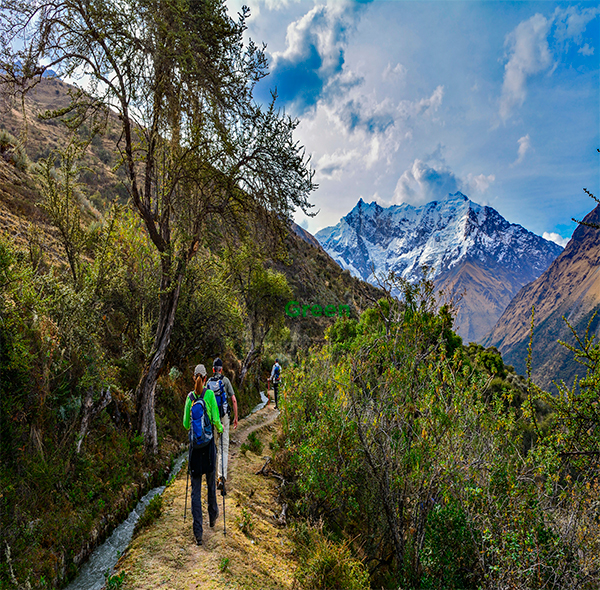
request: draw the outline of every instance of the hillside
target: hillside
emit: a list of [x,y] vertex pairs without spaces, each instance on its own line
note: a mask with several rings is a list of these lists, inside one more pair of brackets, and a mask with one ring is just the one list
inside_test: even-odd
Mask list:
[[[344,271],[327,255],[313,236],[293,223],[286,237],[287,259],[272,261],[271,266],[285,274],[296,299],[305,304],[334,305],[349,304],[355,315],[366,308],[371,300],[382,296],[379,290]],[[57,232],[39,205],[42,201],[37,180],[31,166],[20,169],[5,159],[0,158],[0,230],[23,249],[30,249],[32,242],[53,262],[65,261],[56,237]],[[71,134],[66,126],[58,120],[45,120],[39,116],[46,112],[63,109],[69,104],[69,94],[76,89],[56,78],[44,78],[25,98],[25,118],[20,103],[5,102],[0,110],[0,128],[11,134],[23,148],[32,164],[49,156],[53,150],[66,147]],[[126,203],[127,195],[121,168],[113,169],[118,138],[115,131],[118,123],[114,114],[109,113],[98,121],[102,131],[87,146],[81,162],[79,181],[81,185],[80,202],[84,215],[89,220],[100,219],[102,211],[113,201]],[[286,318],[286,322],[292,333],[289,353],[294,354],[298,348],[322,341],[325,328],[336,320],[324,317],[317,318],[310,316],[303,318]],[[79,134],[80,139],[90,130],[86,126]]]
[[[42,158],[50,157],[55,150],[64,149],[72,135],[60,118],[43,119],[44,113],[63,110],[69,105],[71,93],[76,89],[57,78],[44,78],[27,94],[24,104],[7,98],[0,107],[0,127],[21,141],[29,159],[33,162],[37,162]],[[116,163],[115,148],[119,138],[117,133],[118,123],[116,114],[108,112],[98,114],[94,121],[100,133],[95,134],[86,148],[80,163],[81,169],[80,180],[86,187],[86,191],[89,201],[88,206],[103,207],[107,201],[117,197],[122,203],[127,197],[127,193],[122,181],[125,175],[120,169],[112,170]],[[83,125],[74,137],[79,140],[89,140],[91,131],[89,123]],[[61,119],[67,119],[73,113],[65,113]]]
[[[491,332],[483,340],[484,346],[497,346],[507,363],[512,364],[519,373],[524,374],[526,370],[527,349],[530,338],[532,307],[535,307],[535,326],[533,342],[532,373],[534,381],[544,388],[550,388],[553,380],[560,378],[569,385],[577,373],[581,378],[585,372],[583,367],[572,360],[572,354],[557,341],[561,340],[575,346],[575,340],[563,317],[569,322],[582,338],[588,325],[596,312],[600,311],[600,230],[580,224],[565,249],[540,277],[523,288],[506,309]],[[600,206],[598,206],[583,219],[588,223],[600,223]],[[590,326],[590,335],[600,336],[600,316],[596,316]]]
[[[82,284],[66,271],[67,257],[58,231],[45,210],[39,174],[41,160],[70,143],[70,132],[62,122],[39,119],[38,113],[63,108],[72,89],[58,79],[44,79],[26,99],[24,119],[17,104],[5,104],[0,119],[0,260],[2,273],[0,349],[2,456],[0,506],[4,541],[11,551],[10,573],[7,564],[0,564],[0,584],[9,583],[13,573],[22,585],[28,580],[36,587],[61,587],[93,549],[127,513],[138,494],[161,479],[173,453],[185,437],[181,424],[184,400],[192,385],[189,367],[222,355],[237,389],[238,365],[248,349],[240,302],[232,289],[223,295],[217,284],[226,271],[214,252],[203,252],[202,261],[189,267],[188,306],[180,305],[181,323],[175,325],[181,347],[171,346],[177,362],[166,362],[156,389],[156,410],[159,452],[155,458],[145,456],[136,427],[136,387],[151,347],[156,319],[159,260],[134,211],[123,205],[111,234],[102,223],[110,203],[127,204],[125,187],[115,166],[116,137],[110,113],[103,131],[86,145],[74,195],[81,214],[78,241]],[[286,255],[269,263],[286,275],[294,298],[305,305],[349,305],[354,316],[378,293],[365,285],[342,270],[307,234],[302,238],[290,228],[285,237]],[[286,318],[289,330],[271,346],[255,376],[264,385],[265,370],[272,354],[283,356],[284,369],[298,351],[323,340],[325,330],[336,318],[310,317]],[[257,404],[258,391],[236,389],[242,417]],[[204,287],[210,280],[215,289],[190,288],[191,283]],[[89,130],[82,129],[76,141],[84,140]]]

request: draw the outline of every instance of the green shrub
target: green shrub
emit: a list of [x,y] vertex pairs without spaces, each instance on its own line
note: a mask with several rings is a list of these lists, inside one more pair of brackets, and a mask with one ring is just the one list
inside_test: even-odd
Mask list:
[[122,587],[125,580],[126,572],[122,572],[119,574],[112,575],[111,576],[109,572],[105,572],[105,580],[106,578],[105,586],[106,590],[118,590]]
[[308,590],[333,590],[337,589],[352,590],[368,590],[370,586],[369,574],[363,562],[353,556],[348,543],[337,543],[325,537],[321,527],[310,527],[306,525],[302,525],[293,532],[293,539],[300,557],[300,564],[295,574],[296,582],[301,589]]
[[252,532],[255,524],[249,511],[242,507],[241,511],[241,515],[236,516],[236,524],[243,534],[249,537],[252,536]]
[[444,504],[438,504],[428,513],[425,537],[420,557],[423,570],[420,587],[430,589],[449,590],[454,589],[461,590],[480,587],[479,582],[477,556],[477,549],[473,541],[471,526],[467,519],[465,512],[454,502]]
[[144,512],[138,520],[134,528],[134,534],[136,534],[143,529],[146,528],[152,524],[159,518],[162,513],[163,503],[163,499],[162,495],[155,495],[150,501]]
[[247,442],[242,444],[240,448],[245,455],[248,450],[258,455],[262,454],[263,448],[263,444],[260,440],[255,432],[251,432],[248,437]]

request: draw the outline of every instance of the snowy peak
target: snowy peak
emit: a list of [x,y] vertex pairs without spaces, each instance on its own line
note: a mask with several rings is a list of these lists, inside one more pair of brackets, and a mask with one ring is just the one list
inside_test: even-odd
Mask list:
[[420,207],[405,204],[384,208],[374,202],[367,204],[362,200],[335,226],[320,230],[315,236],[327,252],[344,268],[366,280],[374,282],[373,269],[376,275],[385,274],[392,270],[409,280],[417,280],[421,275],[421,267],[426,265],[432,268],[434,278],[466,258],[474,258],[485,264],[512,264],[528,275],[531,266],[532,280],[541,274],[561,251],[561,247],[529,232],[519,225],[509,223],[492,208],[475,203],[459,192],[439,201],[435,201]]
[[563,250],[560,246],[528,231],[519,225],[510,223],[491,207],[479,205],[458,191],[441,200],[417,207],[405,203],[385,208],[374,202],[367,204],[361,198],[355,207],[335,226],[320,230],[315,236],[325,250],[336,262],[356,276],[376,285],[378,276],[385,276],[391,271],[412,282],[422,278],[422,269],[425,265],[431,269],[433,280],[440,281],[460,275],[466,281],[464,272],[458,269],[465,265],[479,276],[501,276],[509,283],[501,302],[494,301],[493,322],[497,319],[512,297],[523,285],[537,278]]

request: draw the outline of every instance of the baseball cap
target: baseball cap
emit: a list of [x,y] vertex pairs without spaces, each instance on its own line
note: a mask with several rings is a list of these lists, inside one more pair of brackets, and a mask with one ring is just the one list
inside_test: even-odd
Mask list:
[[200,375],[202,376],[206,376],[207,374],[207,372],[205,366],[202,364],[200,364],[196,366],[194,372],[194,376]]
[[213,363],[213,367],[223,367],[223,363],[221,359],[217,357],[214,361]]

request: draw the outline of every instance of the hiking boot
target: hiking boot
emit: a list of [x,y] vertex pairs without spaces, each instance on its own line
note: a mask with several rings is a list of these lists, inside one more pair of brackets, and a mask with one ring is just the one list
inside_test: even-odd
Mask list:
[[197,546],[201,546],[202,544],[202,539],[196,539],[196,542]]
[[209,524],[210,528],[214,528],[216,522],[216,518],[214,519],[209,519]]

